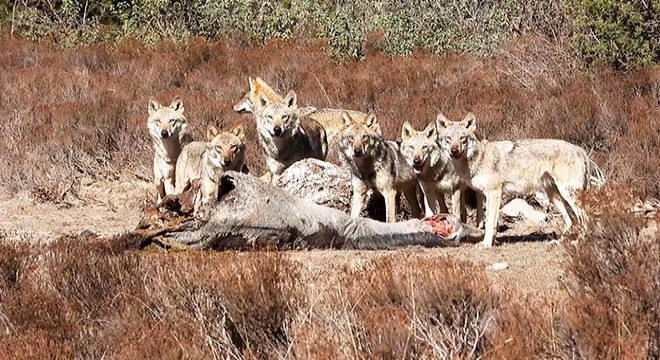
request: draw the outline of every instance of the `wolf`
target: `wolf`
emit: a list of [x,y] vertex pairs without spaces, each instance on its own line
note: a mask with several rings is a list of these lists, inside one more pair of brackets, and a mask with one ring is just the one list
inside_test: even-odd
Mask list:
[[254,114],[264,108],[271,103],[283,101],[283,96],[273,89],[264,81],[259,77],[254,78],[248,77],[249,89],[240,101],[233,106],[234,111],[241,114],[248,113]]
[[160,203],[163,197],[169,194],[173,194],[175,190],[175,173],[176,163],[183,147],[193,141],[192,137],[187,128],[188,127],[187,120],[183,113],[184,109],[183,101],[177,97],[174,98],[169,106],[162,106],[155,98],[151,97],[148,103],[148,114],[147,127],[152,140],[155,153],[153,166],[154,172],[154,179],[158,196],[157,202]]
[[217,171],[222,172],[230,170],[248,172],[246,161],[246,156],[245,135],[243,126],[239,125],[235,127],[230,131],[220,131],[212,124],[207,125],[207,141],[194,141],[184,147],[180,155],[176,165],[176,179],[175,194],[180,194],[188,188],[193,180],[203,178],[203,173],[212,174]]
[[201,210],[206,209],[217,197],[219,175],[232,171],[248,174],[249,170],[246,163],[245,136],[243,127],[239,125],[230,132],[221,132],[214,126],[212,125],[207,128],[207,138],[209,141],[206,145],[206,150],[203,154],[201,162],[201,186],[195,198],[195,214],[202,216]]
[[[249,89],[245,94],[242,99],[233,106],[234,111],[242,114],[247,113],[257,113],[270,104],[283,101],[284,96],[276,91],[263,80],[259,77],[254,78],[248,77]],[[341,115],[343,111],[347,111],[352,118],[361,118],[366,117],[365,113],[359,111],[329,108],[318,108],[310,106],[298,107],[298,118],[308,118],[317,122],[322,125],[326,132],[327,139],[329,144],[333,140],[335,136],[340,130],[342,122]]]
[[380,126],[374,113],[370,111],[365,119],[354,119],[346,111],[342,115],[342,129],[338,135],[338,145],[342,162],[351,169],[353,194],[351,206],[351,217],[359,217],[364,207],[368,189],[377,191],[384,196],[386,207],[386,222],[396,222],[396,198],[398,193],[402,192],[410,205],[412,216],[416,218],[420,217],[421,211],[417,196],[418,183],[416,175],[412,167],[408,164],[399,150],[396,142],[384,140]]
[[[258,141],[266,157],[268,172],[262,177],[268,181],[273,181],[292,164],[304,158],[315,158],[321,160],[325,160],[328,148],[326,134],[324,128],[314,120],[298,117],[297,96],[294,91],[290,91],[281,101],[272,102],[256,112],[256,126],[258,134]],[[265,95],[261,95],[260,103],[265,103]]]
[[462,121],[452,122],[441,113],[436,117],[436,126],[440,131],[440,144],[451,158],[455,168],[462,181],[485,197],[486,208],[485,233],[482,245],[488,247],[493,246],[502,195],[532,195],[539,190],[545,192],[562,215],[566,231],[571,228],[574,222],[579,223],[583,222],[582,210],[574,203],[572,192],[583,190],[589,185],[592,162],[584,149],[568,142],[556,139],[530,139],[511,141],[496,141],[478,140],[475,135],[476,125],[476,116],[469,112]]
[[438,143],[438,134],[435,122],[430,123],[423,131],[416,131],[407,120],[402,127],[400,150],[407,163],[413,168],[428,204],[427,216],[440,213],[448,213],[448,208],[445,202],[445,194],[450,195],[452,200],[452,214],[458,217],[465,223],[467,216],[463,195],[467,190],[461,183],[460,178],[455,170],[451,159]]

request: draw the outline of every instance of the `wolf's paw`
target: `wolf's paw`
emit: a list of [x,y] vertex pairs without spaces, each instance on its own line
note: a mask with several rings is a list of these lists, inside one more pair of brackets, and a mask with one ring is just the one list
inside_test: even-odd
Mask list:
[[480,242],[476,245],[478,248],[482,248],[486,249],[494,247],[493,246],[493,242],[491,241],[484,241],[486,240]]

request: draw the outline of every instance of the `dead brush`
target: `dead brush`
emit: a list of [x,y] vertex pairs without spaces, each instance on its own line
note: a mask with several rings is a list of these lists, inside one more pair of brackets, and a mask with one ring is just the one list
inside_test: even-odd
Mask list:
[[593,194],[586,207],[592,212],[589,216],[589,232],[573,235],[572,241],[564,242],[569,256],[566,271],[570,276],[567,285],[570,295],[565,321],[568,330],[567,342],[572,344],[573,351],[578,357],[610,359],[617,358],[657,358],[660,354],[660,312],[657,306],[660,296],[657,290],[660,285],[660,234],[655,230],[648,231],[652,220],[631,213],[629,189],[621,188]]
[[[285,259],[283,255],[274,253],[226,253],[218,256],[199,254],[189,258],[167,259],[154,270],[153,275],[161,285],[153,290],[161,293],[166,311],[175,312],[194,325],[203,335],[207,350],[217,358],[279,358],[286,357],[293,340],[290,333],[294,317],[304,308],[305,300],[299,280],[297,265]],[[172,267],[179,270],[171,272]]]

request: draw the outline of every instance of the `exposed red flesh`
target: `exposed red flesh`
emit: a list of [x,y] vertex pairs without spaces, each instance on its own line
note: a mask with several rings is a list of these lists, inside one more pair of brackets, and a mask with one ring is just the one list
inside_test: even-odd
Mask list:
[[455,230],[453,224],[450,223],[445,215],[439,214],[440,215],[435,215],[431,217],[426,218],[423,220],[430,228],[432,232],[438,235],[445,237],[449,237]]

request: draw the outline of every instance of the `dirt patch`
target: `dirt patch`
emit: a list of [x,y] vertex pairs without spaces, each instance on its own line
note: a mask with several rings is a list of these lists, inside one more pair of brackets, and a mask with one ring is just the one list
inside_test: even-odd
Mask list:
[[[356,271],[368,271],[371,261],[386,256],[435,258],[448,257],[475,262],[486,268],[496,262],[506,262],[509,267],[501,271],[488,270],[487,274],[496,286],[501,289],[514,288],[522,294],[534,297],[551,296],[563,296],[559,280],[563,274],[562,265],[565,258],[564,248],[549,241],[555,236],[542,234],[522,236],[533,231],[523,226],[512,227],[499,234],[502,244],[491,249],[485,249],[469,244],[453,248],[439,248],[429,249],[417,247],[394,251],[345,251],[323,250],[290,252],[288,256],[302,265],[305,271],[301,276],[320,286],[346,268]],[[23,196],[10,196],[4,189],[0,190],[0,232],[5,239],[46,243],[66,234],[78,234],[89,231],[99,235],[109,235],[134,230],[140,219],[144,202],[154,194],[150,183],[141,181],[118,181],[106,180],[82,185],[77,191],[78,197],[65,204],[40,203]],[[552,216],[551,225],[555,226],[557,217]]]
[[152,191],[150,183],[137,181],[109,181],[109,180],[82,185],[78,191],[78,197],[59,204],[38,202],[23,194],[12,196],[5,190],[0,191],[0,232],[6,239],[44,243],[49,242],[63,235],[72,234],[78,234],[85,231],[89,231],[101,235],[115,234],[134,229],[140,217],[142,206]]

